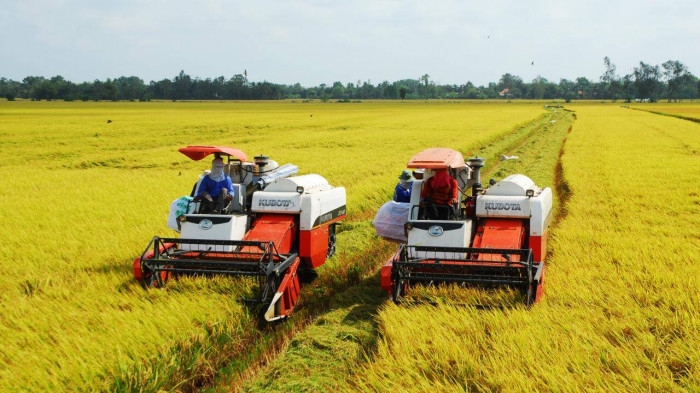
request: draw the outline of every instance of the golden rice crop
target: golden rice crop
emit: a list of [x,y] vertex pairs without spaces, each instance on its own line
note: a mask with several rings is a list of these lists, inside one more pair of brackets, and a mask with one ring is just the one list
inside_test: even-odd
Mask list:
[[[332,301],[330,310],[316,319],[313,324],[294,337],[286,351],[256,373],[255,377],[245,381],[220,381],[215,391],[229,391],[242,385],[242,390],[251,392],[292,391],[306,390],[317,391],[346,391],[357,389],[355,381],[363,379],[364,369],[361,365],[366,356],[374,354],[380,332],[377,315],[385,302],[389,302],[387,294],[379,288],[378,273],[358,285],[340,294]],[[500,179],[514,173],[523,173],[529,175],[538,185],[554,187],[556,169],[561,147],[573,120],[573,116],[569,112],[553,109],[549,116],[527,125],[479,149],[479,155],[488,158],[482,174],[483,181],[491,178]],[[444,287],[416,287],[409,292],[402,307],[413,307],[411,303],[466,304],[501,307],[521,304],[523,299],[519,292],[503,289],[488,291],[448,286]],[[519,156],[517,160],[502,161],[495,159],[502,154]],[[285,377],[271,378],[271,374]],[[390,256],[382,255],[384,262]],[[438,314],[428,318],[440,318]]]
[[[22,389],[38,391],[106,389],[112,376],[136,373],[134,385],[158,390],[169,375],[138,372],[143,360],[161,354],[170,356],[155,360],[178,370],[179,354],[166,351],[176,343],[199,343],[226,326],[222,334],[233,337],[252,318],[238,300],[245,290],[227,280],[181,280],[162,290],[145,291],[131,278],[131,263],[153,235],[170,235],[164,224],[170,200],[190,191],[197,174],[207,167],[209,162],[192,162],[175,151],[186,144],[217,144],[237,146],[251,155],[265,153],[282,163],[293,162],[305,173],[321,173],[333,184],[347,187],[350,218],[362,221],[339,234],[340,255],[320,270],[320,282],[339,270],[338,260],[367,248],[371,233],[369,219],[360,213],[374,211],[391,193],[398,173],[412,153],[429,146],[446,146],[466,149],[481,146],[544,113],[538,105],[385,103],[335,104],[224,102],[192,103],[84,103],[1,101],[0,110],[1,183],[0,282],[0,391]],[[204,347],[192,361],[205,368],[212,348]]]
[[697,123],[615,107],[579,105],[576,110],[578,118],[566,142],[562,159],[564,180],[570,192],[565,214],[552,233],[544,300],[529,310],[522,307],[483,310],[470,307],[439,306],[402,307],[387,303],[375,318],[381,338],[366,360],[341,379],[347,379],[355,390],[368,391],[632,391],[670,392],[700,391],[700,275],[697,263],[700,259],[700,195],[698,190],[700,164]]

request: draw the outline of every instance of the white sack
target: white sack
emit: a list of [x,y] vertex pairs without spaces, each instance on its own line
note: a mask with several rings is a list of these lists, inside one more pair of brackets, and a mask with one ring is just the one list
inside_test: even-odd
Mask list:
[[377,235],[391,241],[396,241],[404,243],[408,241],[404,229],[409,217],[410,204],[391,201],[384,204],[379,210],[374,218],[373,223]]
[[188,214],[192,213],[194,209],[194,204],[190,202],[192,202],[193,198],[188,196],[183,196],[173,201],[170,206],[169,214],[167,222],[167,226],[175,231],[180,232],[177,222],[178,217],[184,214]]

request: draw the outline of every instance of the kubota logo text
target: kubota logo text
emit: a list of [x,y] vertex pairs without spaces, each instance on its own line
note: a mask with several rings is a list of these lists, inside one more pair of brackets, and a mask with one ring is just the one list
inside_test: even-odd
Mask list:
[[504,203],[489,202],[485,203],[485,209],[488,210],[495,210],[518,211],[522,210],[520,204],[516,203]]
[[287,207],[294,206],[293,202],[289,200],[276,200],[260,199],[258,205],[258,206],[271,207]]

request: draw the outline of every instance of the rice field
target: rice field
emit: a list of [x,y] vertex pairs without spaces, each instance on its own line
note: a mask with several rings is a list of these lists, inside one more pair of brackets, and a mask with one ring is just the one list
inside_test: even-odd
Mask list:
[[[297,163],[303,173],[321,173],[333,184],[347,187],[349,219],[339,237],[340,253],[319,270],[320,278],[301,296],[327,297],[370,275],[383,261],[372,254],[374,247],[384,247],[374,239],[370,223],[373,211],[390,196],[398,174],[412,153],[429,146],[447,146],[467,152],[484,152],[493,141],[506,140],[514,131],[552,115],[539,104],[364,102],[360,104],[332,104],[289,102],[202,102],[100,103],[0,101],[0,163],[2,231],[0,235],[0,255],[3,273],[0,277],[0,330],[0,391],[127,390],[192,389],[229,362],[249,362],[239,353],[252,333],[262,344],[254,348],[265,350],[267,331],[255,330],[254,317],[238,300],[249,288],[225,280],[183,279],[162,290],[145,291],[132,279],[131,264],[153,235],[171,235],[165,224],[170,201],[189,192],[197,174],[209,163],[193,162],[175,151],[187,144],[216,144],[236,146],[251,155],[266,153],[281,163]],[[281,329],[291,335],[307,314],[302,311]]]
[[[283,102],[187,102],[103,103],[0,101],[0,163],[2,231],[0,235],[0,338],[0,391],[302,391],[642,391],[663,392],[700,391],[700,268],[700,194],[699,123],[608,104],[585,102],[566,105],[566,109],[543,109],[543,102],[364,102],[359,104]],[[132,278],[131,264],[153,235],[173,235],[165,226],[169,201],[188,193],[196,177],[209,162],[192,162],[175,151],[187,144],[233,145],[252,155],[265,153],[281,163],[295,162],[303,173],[320,173],[333,184],[347,187],[349,217],[339,233],[339,253],[319,270],[319,279],[302,290],[302,302],[289,321],[274,327],[262,327],[239,300],[250,288],[243,281],[182,278],[161,290],[144,291]],[[376,271],[395,246],[377,239],[370,224],[375,210],[391,196],[397,176],[413,153],[430,146],[450,147],[487,158],[486,179],[524,172],[540,185],[556,188],[558,218],[550,234],[545,298],[529,311],[505,293],[485,294],[479,291],[446,289],[426,294],[438,297],[438,306],[394,306],[380,289]],[[632,104],[633,108],[700,119],[700,104]],[[504,305],[488,309],[452,305],[452,301]],[[518,161],[498,162],[500,154],[519,155]]]
[[[380,290],[378,274],[376,274],[358,285],[340,294],[334,301],[330,312],[326,313],[291,341],[287,350],[254,377],[240,386],[242,391],[256,392],[283,391],[301,391],[310,386],[312,391],[339,391],[372,390],[358,383],[364,379],[366,357],[373,357],[384,333],[379,319],[388,303],[386,292]],[[482,179],[492,178],[499,180],[513,173],[527,173],[538,185],[554,187],[557,162],[565,138],[573,122],[573,117],[570,113],[555,110],[550,119],[522,129],[488,147],[481,155],[490,157],[486,150],[519,156],[518,160],[501,161],[494,159],[487,160]],[[520,295],[507,290],[491,291],[468,290],[453,288],[417,288],[411,292],[411,297],[420,302],[455,303],[499,306],[519,304],[522,300]],[[241,384],[235,381],[231,383],[219,383],[214,391],[231,391]],[[434,391],[428,380],[415,390]],[[439,310],[437,314],[420,315],[424,318],[440,320]],[[408,387],[399,384],[391,387],[401,391]],[[424,335],[433,333],[411,331],[415,334]],[[382,255],[384,262],[390,256]],[[560,204],[555,199],[555,207]],[[391,326],[400,330],[404,328]]]
[[[610,107],[581,105],[575,107],[577,118],[563,148],[561,190],[567,191],[566,213],[553,229],[544,301],[528,311],[520,306],[489,310],[445,305],[404,307],[385,302],[373,318],[376,342],[360,350],[361,354],[336,379],[343,389],[361,391],[429,391],[452,392],[475,391],[624,391],[679,392],[700,390],[700,276],[696,261],[700,260],[700,198],[697,187],[700,176],[698,125],[692,122],[642,112]],[[263,374],[253,390],[263,386]]]

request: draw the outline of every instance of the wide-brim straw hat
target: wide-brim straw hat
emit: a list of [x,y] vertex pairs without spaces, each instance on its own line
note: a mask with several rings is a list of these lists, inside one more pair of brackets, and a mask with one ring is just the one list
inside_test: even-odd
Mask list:
[[414,181],[415,179],[413,176],[411,171],[409,170],[404,170],[398,178],[400,180],[405,182]]

